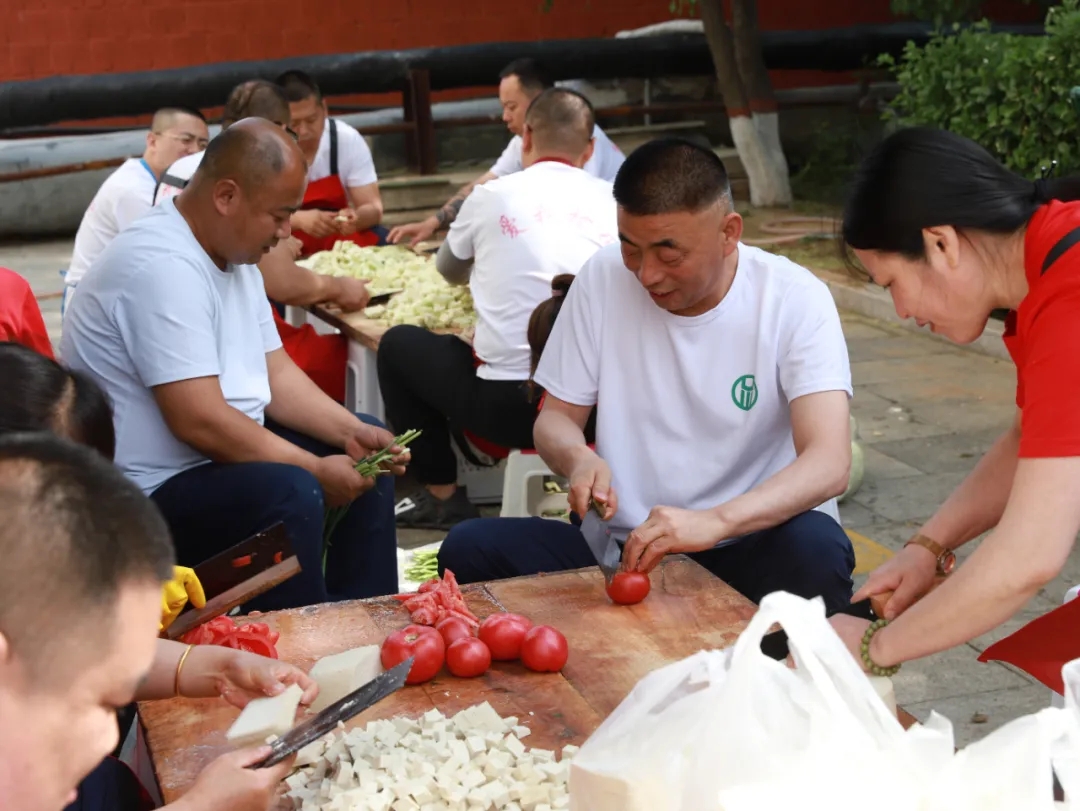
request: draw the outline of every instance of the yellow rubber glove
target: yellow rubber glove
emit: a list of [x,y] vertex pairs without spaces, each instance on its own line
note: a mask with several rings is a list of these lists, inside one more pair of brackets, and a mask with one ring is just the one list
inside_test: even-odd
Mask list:
[[174,578],[164,584],[162,595],[162,617],[158,630],[166,630],[179,615],[189,600],[195,608],[200,609],[206,606],[206,600],[203,588],[193,569],[174,565]]

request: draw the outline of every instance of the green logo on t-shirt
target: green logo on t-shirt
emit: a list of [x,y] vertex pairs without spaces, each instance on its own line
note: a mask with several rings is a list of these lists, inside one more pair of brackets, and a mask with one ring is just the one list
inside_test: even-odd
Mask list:
[[744,375],[736,380],[732,387],[731,394],[734,404],[743,411],[748,411],[754,406],[758,399],[758,391],[754,375]]

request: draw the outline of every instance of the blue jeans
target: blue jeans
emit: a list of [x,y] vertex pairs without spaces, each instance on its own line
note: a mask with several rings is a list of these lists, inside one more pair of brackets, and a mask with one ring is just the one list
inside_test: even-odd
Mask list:
[[[397,593],[398,585],[393,477],[379,477],[376,486],[356,499],[332,535],[324,580],[322,558],[325,508],[322,487],[313,475],[299,467],[280,463],[257,462],[233,464],[208,463],[179,474],[162,484],[151,496],[169,524],[180,564],[192,567],[278,522],[283,522],[302,572],[245,605],[245,610],[271,611],[339,600],[358,599]],[[343,451],[266,420],[269,430],[317,456],[339,455]],[[358,415],[365,423],[381,425],[374,417]]]
[[[746,535],[736,543],[688,556],[755,603],[771,592],[782,590],[807,598],[822,596],[828,613],[851,612],[852,574],[855,563],[853,547],[842,527],[832,518],[818,511],[807,511],[778,526]],[[439,551],[439,571],[450,568],[461,584],[596,566],[596,561],[576,525],[540,518],[485,518],[466,521],[452,528]]]

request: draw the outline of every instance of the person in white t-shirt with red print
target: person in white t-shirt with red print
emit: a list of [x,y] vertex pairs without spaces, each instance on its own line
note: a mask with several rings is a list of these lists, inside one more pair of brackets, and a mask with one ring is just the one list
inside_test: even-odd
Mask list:
[[581,169],[592,154],[594,114],[590,102],[575,91],[555,88],[538,95],[527,112],[523,136],[525,169],[477,188],[466,202],[435,259],[438,270],[450,283],[469,284],[478,318],[472,350],[460,339],[407,325],[391,328],[380,341],[377,366],[387,420],[394,426],[420,429],[424,433],[411,444],[412,471],[424,488],[398,515],[398,525],[442,529],[479,515],[463,490],[457,488],[457,465],[450,434],[464,432],[506,448],[531,448],[539,396],[530,385],[530,350],[527,334],[531,312],[549,296],[554,277],[575,272],[600,248],[618,239],[612,186]]
[[[501,72],[498,94],[502,110],[502,119],[513,137],[497,161],[489,171],[464,186],[435,214],[420,222],[399,225],[389,230],[388,241],[394,244],[406,242],[412,247],[432,237],[439,230],[450,227],[473,189],[498,178],[522,171],[523,133],[526,112],[534,99],[553,84],[543,69],[533,59],[519,59],[512,62]],[[583,168],[587,173],[612,183],[625,156],[599,126],[594,124],[593,134],[594,144],[593,152]]]
[[[836,499],[846,488],[850,463],[849,410],[850,368],[839,316],[826,285],[789,260],[740,243],[744,223],[734,209],[724,165],[712,151],[676,138],[646,143],[628,157],[614,184],[620,243],[601,250],[579,271],[544,350],[534,380],[548,392],[533,433],[537,450],[554,472],[570,479],[570,509],[587,521],[600,520],[589,504],[599,501],[613,536],[624,544],[622,567],[647,573],[669,554],[686,553],[755,602],[777,589],[824,600],[829,613],[850,609],[854,549],[839,523]],[[577,525],[538,519],[478,519],[457,525],[442,544],[438,561],[464,583],[584,567],[596,562]],[[597,410],[595,451],[587,445],[583,429],[594,406]]]

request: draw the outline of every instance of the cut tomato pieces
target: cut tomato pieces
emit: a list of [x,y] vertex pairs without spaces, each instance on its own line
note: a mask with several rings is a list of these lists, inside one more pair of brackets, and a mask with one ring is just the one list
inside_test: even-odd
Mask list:
[[278,632],[271,630],[267,624],[255,621],[238,626],[230,617],[218,617],[184,634],[179,640],[186,644],[201,645],[214,645],[246,651],[270,658],[279,658],[275,646],[280,636]]
[[434,578],[421,585],[417,593],[412,595],[395,595],[395,599],[401,601],[410,613],[412,622],[418,625],[433,625],[448,617],[460,617],[475,627],[479,627],[479,619],[468,609],[453,571],[445,570],[442,579]]

